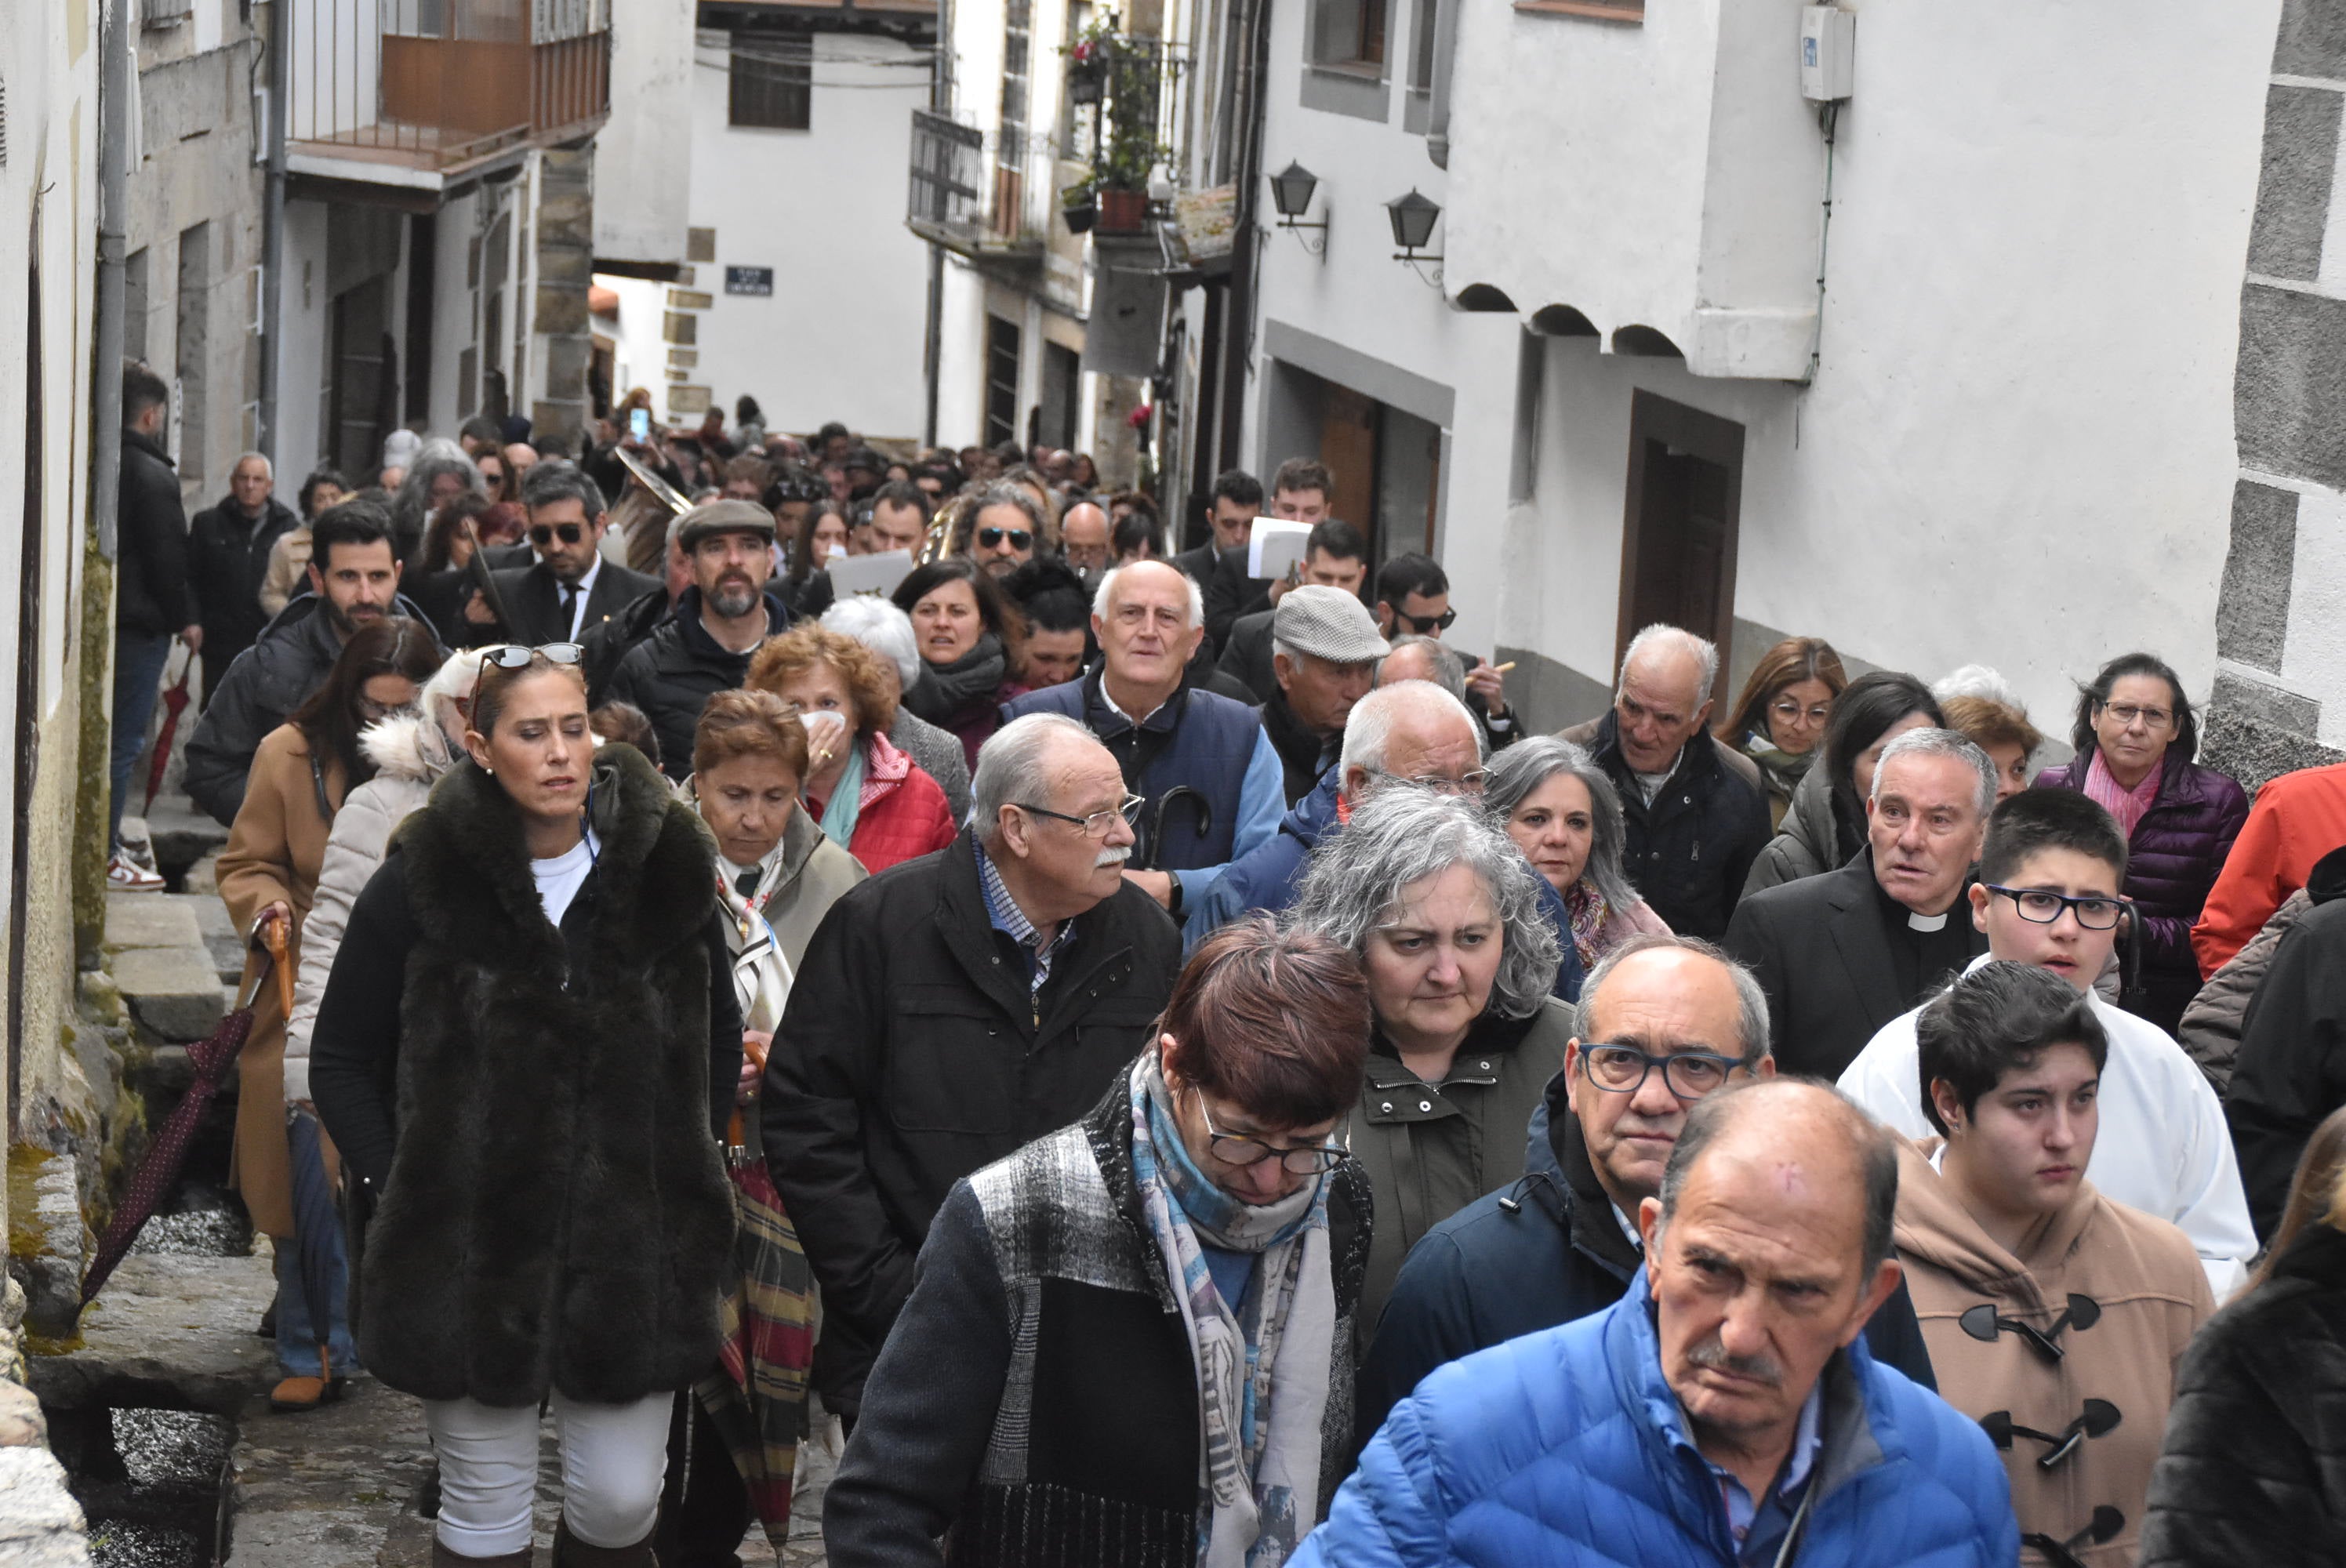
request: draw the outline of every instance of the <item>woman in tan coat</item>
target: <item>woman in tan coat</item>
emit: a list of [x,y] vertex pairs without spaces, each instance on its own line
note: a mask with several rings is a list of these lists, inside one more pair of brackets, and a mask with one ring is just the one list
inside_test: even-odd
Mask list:
[[[243,980],[249,984],[266,956],[267,927],[280,925],[290,970],[298,970],[300,936],[320,874],[332,822],[347,791],[372,773],[357,750],[356,735],[365,725],[414,703],[419,686],[437,670],[441,654],[429,630],[413,620],[392,617],[362,625],[345,647],[323,685],[281,726],[264,738],[251,766],[246,793],[218,864],[219,888],[232,921],[250,942]],[[283,1077],[286,1021],[274,979],[256,993],[252,1031],[239,1058],[240,1092],[230,1183],[242,1196],[253,1224],[278,1243],[277,1345],[285,1377],[271,1396],[280,1410],[306,1410],[340,1394],[342,1369],[356,1360],[339,1300],[315,1305],[331,1321],[331,1336],[321,1355],[315,1315],[301,1285]]]
[[1927,1114],[1946,1136],[1902,1146],[1894,1237],[1942,1396],[1981,1423],[2004,1455],[2027,1564],[2132,1565],[2183,1350],[2215,1306],[2192,1242],[2173,1225],[2101,1196],[2083,1176],[2098,1131],[2096,1095],[2108,1043],[2081,995],[2051,972],[2004,961],[1969,972],[1923,1010],[1917,1025]]

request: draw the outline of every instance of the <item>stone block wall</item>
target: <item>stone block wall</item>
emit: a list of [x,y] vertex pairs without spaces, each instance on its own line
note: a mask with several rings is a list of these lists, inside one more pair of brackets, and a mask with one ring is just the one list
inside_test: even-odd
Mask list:
[[533,403],[530,412],[534,433],[542,440],[551,435],[574,454],[589,412],[586,373],[591,358],[592,332],[587,298],[593,269],[593,144],[548,150],[543,154],[538,172],[539,199],[535,225],[536,281],[532,330],[541,341],[546,395]]

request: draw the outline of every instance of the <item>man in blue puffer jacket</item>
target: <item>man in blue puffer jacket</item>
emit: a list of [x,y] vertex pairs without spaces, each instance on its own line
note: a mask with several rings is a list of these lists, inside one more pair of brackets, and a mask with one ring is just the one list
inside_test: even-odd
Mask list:
[[1901,1277],[1889,1253],[1897,1172],[1891,1138],[1831,1089],[1777,1078],[1717,1091],[1689,1111],[1657,1199],[1645,1199],[1639,1217],[1648,1260],[1621,1301],[1591,1318],[1509,1341],[1440,1369],[1393,1410],[1336,1499],[1328,1520],[1290,1560],[1296,1568],[1678,1568],[1798,1564],[1802,1568],[2010,1568],[2020,1546],[2003,1468],[1984,1431],[1944,1403],[1870,1357],[1860,1334]]

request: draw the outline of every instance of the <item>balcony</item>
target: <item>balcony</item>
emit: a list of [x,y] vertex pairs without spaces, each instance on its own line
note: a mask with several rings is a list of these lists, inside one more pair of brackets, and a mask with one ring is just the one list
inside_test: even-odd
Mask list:
[[456,180],[515,160],[530,147],[557,145],[592,134],[608,114],[608,0],[279,0],[288,14],[290,62],[289,166],[295,175],[437,191]]
[[1028,272],[1041,267],[1045,245],[1040,227],[1030,219],[1024,159],[1005,160],[984,132],[932,111],[915,108],[913,118],[906,222],[915,234],[970,260]]

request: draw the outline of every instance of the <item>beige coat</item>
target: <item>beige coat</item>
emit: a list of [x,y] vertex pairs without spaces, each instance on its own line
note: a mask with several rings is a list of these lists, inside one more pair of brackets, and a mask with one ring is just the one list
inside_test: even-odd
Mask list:
[[282,612],[292,598],[307,587],[306,570],[312,555],[311,531],[306,524],[280,535],[272,544],[258,600],[266,614],[272,618]]
[[[2018,1434],[2002,1452],[2021,1530],[2066,1540],[2086,1528],[2097,1506],[2113,1506],[2125,1515],[2125,1525],[2107,1543],[2078,1549],[2079,1560],[2096,1568],[2134,1563],[2151,1471],[2160,1453],[2178,1361],[2198,1325],[2215,1310],[2208,1281],[2191,1242],[2176,1226],[2106,1198],[2083,1180],[2069,1203],[2044,1224],[2017,1257],[1986,1235],[1929,1162],[1941,1139],[1901,1145],[1895,1240],[1942,1397],[1975,1420],[2003,1411],[2014,1425],[2061,1434],[2093,1399],[2116,1406],[2119,1421],[2103,1436],[2088,1437],[2062,1462],[2048,1471],[2037,1462],[2050,1445]],[[1964,1329],[1964,1314],[1984,1307],[2050,1333],[2074,1293],[2091,1298],[2101,1309],[2091,1328],[2066,1327],[2055,1337],[2065,1355],[2055,1362],[2009,1329],[1981,1339]],[[2024,1563],[2043,1563],[2042,1553],[2024,1546]]]
[[[300,933],[308,916],[328,841],[332,811],[339,809],[346,789],[341,763],[329,759],[314,776],[309,745],[290,723],[264,737],[251,765],[246,793],[218,863],[219,890],[236,930],[250,936],[262,910],[280,900],[294,911],[289,961],[298,974]],[[239,1058],[240,1095],[230,1184],[242,1196],[255,1227],[276,1238],[294,1236],[283,1076],[286,1019],[274,974],[255,996],[252,1031]],[[250,984],[265,954],[257,945],[247,957],[242,983]],[[328,810],[319,809],[321,780]]]

